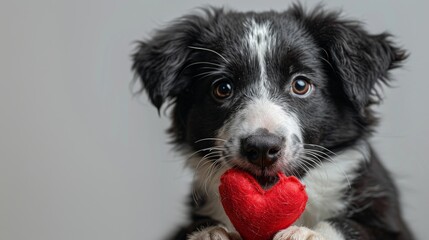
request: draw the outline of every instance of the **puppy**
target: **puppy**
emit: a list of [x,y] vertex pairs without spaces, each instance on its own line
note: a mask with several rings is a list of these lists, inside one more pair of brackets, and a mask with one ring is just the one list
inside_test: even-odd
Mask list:
[[159,110],[167,100],[171,105],[172,125],[169,131],[177,147],[186,157],[188,166],[195,171],[191,202],[190,223],[182,228],[170,239],[240,239],[220,204],[218,189],[220,177],[228,168],[239,168],[249,172],[265,187],[275,184],[278,171],[298,177],[305,185],[309,198],[305,211],[293,226],[278,232],[272,239],[278,240],[324,239],[328,240],[359,239],[414,239],[401,216],[398,193],[389,175],[367,141],[378,121],[370,107],[380,99],[377,89],[389,80],[389,70],[399,67],[407,56],[406,52],[394,45],[388,33],[373,35],[364,30],[359,22],[343,19],[338,12],[325,11],[320,7],[308,13],[298,4],[283,12],[239,12],[215,8],[203,9],[200,14],[188,15],[178,19],[168,27],[160,30],[150,39],[139,43],[138,49],[133,55],[133,68],[152,102]]

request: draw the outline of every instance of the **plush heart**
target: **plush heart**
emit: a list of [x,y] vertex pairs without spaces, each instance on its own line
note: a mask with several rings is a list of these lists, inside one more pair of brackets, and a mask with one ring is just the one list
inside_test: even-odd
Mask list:
[[234,226],[244,240],[270,240],[279,231],[286,228],[296,221],[302,213],[304,211],[308,197],[305,191],[305,187],[296,177],[287,177],[282,173],[278,174],[279,179],[277,183],[266,191],[262,188],[253,176],[246,172],[236,169],[230,169],[222,175],[219,190],[222,204],[227,215]]

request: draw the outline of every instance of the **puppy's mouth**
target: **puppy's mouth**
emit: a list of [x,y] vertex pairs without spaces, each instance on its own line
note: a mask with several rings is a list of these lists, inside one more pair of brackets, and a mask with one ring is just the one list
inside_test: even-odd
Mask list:
[[277,175],[273,176],[262,175],[260,176],[254,176],[257,181],[263,189],[268,189],[275,185],[278,182],[279,178]]
[[275,185],[278,181],[279,179],[278,174],[279,172],[283,172],[283,169],[277,164],[272,165],[267,167],[268,166],[256,166],[252,164],[248,164],[247,162],[241,160],[233,159],[235,160],[231,167],[233,168],[237,168],[241,170],[246,172],[254,178],[262,188],[266,190],[270,188]]
[[270,188],[276,184],[279,180],[279,178],[277,172],[281,170],[279,170],[276,172],[274,171],[266,172],[261,169],[258,171],[253,171],[256,169],[251,169],[245,168],[241,166],[234,166],[234,168],[237,168],[242,170],[246,172],[252,176],[258,183],[262,188],[266,190]]

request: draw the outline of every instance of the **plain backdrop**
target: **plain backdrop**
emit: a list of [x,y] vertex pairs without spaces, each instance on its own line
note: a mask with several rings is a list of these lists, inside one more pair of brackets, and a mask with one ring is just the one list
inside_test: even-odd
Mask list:
[[[2,1],[0,3],[0,240],[30,240],[159,239],[173,229],[186,215],[184,204],[192,174],[182,168],[182,158],[171,150],[165,130],[169,126],[168,117],[159,117],[155,109],[148,103],[146,95],[133,97],[129,88],[132,79],[130,55],[135,47],[134,41],[148,37],[156,29],[199,6],[210,4],[241,10],[285,10],[292,2],[251,0],[204,2],[195,0],[179,1],[152,0],[114,1],[93,0],[89,1]],[[429,89],[428,70],[429,17],[427,1],[409,1],[338,0],[324,2],[328,8],[343,9],[346,16],[364,21],[371,32],[376,33],[387,30],[397,36],[397,43],[410,51],[411,55],[403,70],[395,70],[394,75],[397,80],[392,88],[385,91],[385,102],[378,110],[383,119],[372,141],[400,187],[405,217],[419,238],[424,239],[427,231],[429,166],[428,156],[429,113],[427,89]],[[305,1],[308,7],[314,6],[317,1]]]

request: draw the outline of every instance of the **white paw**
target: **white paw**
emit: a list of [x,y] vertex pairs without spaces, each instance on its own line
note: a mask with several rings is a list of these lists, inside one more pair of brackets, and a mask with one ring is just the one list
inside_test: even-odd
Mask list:
[[216,227],[209,227],[193,233],[188,237],[188,240],[239,240],[241,239],[237,233],[229,233],[225,228],[218,226],[214,226]]
[[318,233],[306,227],[291,226],[286,229],[280,231],[274,236],[273,240],[325,240],[325,238]]

